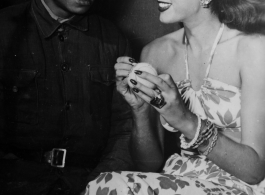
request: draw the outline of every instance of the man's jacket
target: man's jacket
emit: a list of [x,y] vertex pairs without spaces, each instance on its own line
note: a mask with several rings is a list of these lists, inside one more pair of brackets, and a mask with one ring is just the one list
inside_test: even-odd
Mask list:
[[40,0],[37,0],[1,10],[0,17],[0,150],[6,153],[13,153],[18,156],[24,153],[51,151],[54,147],[67,149],[67,154],[77,154],[85,159],[86,165],[82,165],[94,170],[92,178],[102,171],[121,170],[129,170],[131,166],[131,161],[128,151],[128,142],[132,126],[130,109],[115,88],[115,76],[114,65],[119,56],[128,55],[129,51],[128,43],[112,24],[97,15],[77,16],[71,20],[61,24],[51,18],[48,13],[42,6]]

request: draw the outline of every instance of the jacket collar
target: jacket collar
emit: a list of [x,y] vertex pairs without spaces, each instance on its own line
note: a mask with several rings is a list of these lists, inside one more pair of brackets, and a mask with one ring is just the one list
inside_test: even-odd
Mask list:
[[53,33],[57,31],[57,30],[63,23],[67,24],[73,28],[74,28],[81,31],[87,31],[88,29],[88,15],[76,15],[70,19],[62,23],[59,22],[59,21],[52,17],[48,10],[45,7],[41,1],[42,0],[33,0],[31,8],[32,13],[35,20],[37,24],[44,36],[46,38],[50,37]]

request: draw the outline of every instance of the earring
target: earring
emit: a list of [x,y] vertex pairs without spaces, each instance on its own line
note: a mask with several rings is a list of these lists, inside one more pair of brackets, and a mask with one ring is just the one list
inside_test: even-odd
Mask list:
[[200,3],[203,8],[209,8],[209,3],[212,1],[210,0],[200,0]]

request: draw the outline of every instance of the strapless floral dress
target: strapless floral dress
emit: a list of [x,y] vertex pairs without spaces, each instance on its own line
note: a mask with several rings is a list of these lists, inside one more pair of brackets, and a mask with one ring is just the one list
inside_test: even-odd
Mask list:
[[[174,154],[167,160],[161,173],[125,172],[127,171],[117,172],[109,172],[103,173],[96,179],[88,184],[86,188],[85,195],[161,195],[249,195],[258,195],[265,194],[264,188],[265,184],[264,180],[258,185],[249,185],[223,170],[204,156],[186,151],[182,150],[180,154]],[[199,90],[195,91],[192,87],[189,75],[189,70],[186,55],[186,79],[176,83],[183,100],[192,112],[197,114],[203,119],[208,119],[219,127],[220,134],[222,131],[241,132],[241,90],[236,87],[214,79],[209,78],[210,67],[216,46],[218,42],[216,41],[213,47],[209,63],[203,84]],[[165,125],[162,121],[162,126],[171,131],[175,131]]]

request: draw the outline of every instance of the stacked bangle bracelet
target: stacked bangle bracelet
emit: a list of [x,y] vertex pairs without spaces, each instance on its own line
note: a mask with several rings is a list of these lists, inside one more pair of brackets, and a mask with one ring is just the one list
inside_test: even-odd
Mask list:
[[194,144],[197,140],[200,134],[201,126],[201,121],[200,117],[196,114],[198,121],[198,123],[195,136],[194,137],[190,142],[186,142],[185,138],[183,134],[180,136],[181,143],[181,147],[184,149],[187,149],[194,145]]
[[208,140],[213,136],[213,138],[211,144],[208,145],[206,151],[200,154],[204,155],[208,155],[212,150],[216,143],[218,138],[218,131],[214,124],[207,120],[206,122],[206,126],[203,128],[201,128],[201,121],[200,117],[196,114],[198,121],[198,123],[195,135],[193,139],[189,142],[187,142],[183,134],[180,137],[181,144],[181,148],[186,149],[190,148],[194,149],[197,148],[203,143]]
[[216,144],[216,143],[218,139],[218,131],[216,127],[214,130],[214,133],[212,141],[209,145],[208,143],[207,149],[203,152],[202,153],[199,149],[198,152],[202,155],[203,155],[207,156],[213,149]]
[[197,140],[194,144],[195,145],[193,145],[190,147],[194,149],[196,148],[200,145],[206,140],[207,140],[213,135],[215,126],[214,124],[207,120],[206,124],[206,128],[205,128],[202,130],[201,131],[200,135]]

